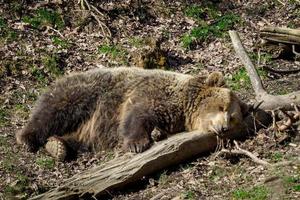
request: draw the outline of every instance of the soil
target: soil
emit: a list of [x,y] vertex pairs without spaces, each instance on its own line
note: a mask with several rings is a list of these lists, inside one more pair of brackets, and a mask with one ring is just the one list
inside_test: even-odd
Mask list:
[[[248,103],[253,102],[254,94],[247,76],[243,72],[243,66],[233,49],[227,30],[223,30],[222,34],[216,33],[194,41],[189,48],[183,47],[182,37],[196,27],[204,23],[214,26],[217,18],[229,13],[238,16],[238,20],[229,28],[238,32],[245,47],[257,68],[262,71],[260,75],[266,89],[273,94],[283,94],[300,89],[300,73],[284,74],[275,74],[263,69],[264,66],[282,70],[300,68],[299,55],[283,54],[282,46],[277,44],[270,46],[263,45],[259,32],[262,27],[270,25],[274,26],[296,28],[300,28],[300,2],[296,0],[262,0],[245,0],[198,1],[144,0],[141,5],[136,1],[89,1],[90,8],[96,17],[90,14],[87,4],[83,7],[75,1],[58,0],[54,1],[2,1],[0,3],[0,174],[0,199],[27,199],[59,185],[65,179],[77,173],[109,160],[118,155],[113,152],[83,153],[75,160],[67,162],[56,162],[42,149],[35,154],[26,152],[22,146],[17,145],[14,136],[26,122],[37,98],[47,86],[61,76],[77,71],[84,71],[98,67],[134,66],[136,62],[135,54],[148,45],[146,41],[152,38],[160,41],[159,53],[150,53],[157,56],[149,59],[158,59],[154,63],[167,63],[164,69],[191,74],[207,74],[212,71],[218,70],[224,73],[229,86],[237,92],[240,97]],[[216,151],[154,174],[122,191],[111,194],[107,199],[153,199],[300,199],[300,162],[271,168],[259,165],[246,156],[220,155]],[[240,147],[251,152],[260,158],[270,163],[298,160],[300,153],[300,129],[297,124],[284,132],[278,132],[272,126],[259,129],[254,136],[240,143]],[[193,6],[202,9],[201,17],[193,16],[186,11]],[[93,9],[92,4],[99,12]]]

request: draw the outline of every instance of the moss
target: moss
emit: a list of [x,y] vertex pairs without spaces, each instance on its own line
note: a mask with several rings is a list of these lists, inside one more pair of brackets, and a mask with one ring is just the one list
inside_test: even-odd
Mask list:
[[232,75],[232,78],[227,80],[227,84],[228,84],[230,88],[236,91],[240,90],[242,88],[249,89],[251,86],[251,82],[246,70],[244,69],[246,68],[242,68],[240,69]]
[[7,21],[2,17],[0,17],[0,42],[6,43],[7,42],[11,42],[16,40],[18,35],[16,31],[8,26]]
[[238,189],[233,192],[233,199],[237,200],[240,199],[257,200],[264,200],[268,198],[269,192],[266,187],[262,186],[257,186],[250,189],[246,189],[244,188]]
[[0,108],[0,127],[3,127],[7,125],[8,123],[9,118],[9,114],[8,110],[4,108]]
[[42,62],[48,72],[50,72],[50,75],[54,77],[57,77],[63,74],[63,72],[59,65],[59,59],[57,55],[54,54],[49,56],[45,56],[42,58]]
[[45,169],[53,169],[55,165],[55,160],[53,158],[49,157],[40,157],[42,158],[37,158],[36,160],[36,164]]
[[105,45],[100,45],[98,48],[98,52],[101,54],[107,55],[110,59],[121,62],[121,63],[126,64],[127,62],[126,58],[128,54],[126,50],[123,49],[119,46],[115,45],[103,44]]
[[234,25],[240,21],[240,17],[232,13],[228,13],[215,19],[213,23],[209,24],[205,22],[201,22],[198,26],[189,31],[189,33],[185,33],[181,39],[182,44],[184,48],[190,49],[192,48],[194,43],[197,42],[201,42],[205,41],[210,38],[219,37],[223,37],[227,31],[233,27]]
[[42,8],[43,9],[38,9],[33,16],[25,16],[24,15],[23,20],[25,23],[29,23],[33,28],[38,29],[42,28],[44,26],[51,26],[54,28],[59,29],[59,30],[64,28],[65,24],[62,17],[59,13],[55,11],[50,9],[46,9]]
[[183,193],[182,195],[183,199],[193,200],[196,199],[196,195],[194,191],[189,190],[184,192]]

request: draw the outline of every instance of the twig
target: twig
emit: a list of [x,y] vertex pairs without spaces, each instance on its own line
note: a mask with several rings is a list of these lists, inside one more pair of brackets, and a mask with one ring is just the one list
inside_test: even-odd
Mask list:
[[281,125],[279,127],[278,125],[278,130],[281,131],[285,131],[287,129],[292,126],[293,120],[291,116],[287,114],[284,110],[280,110],[282,113],[287,119],[286,122],[284,118],[282,121],[283,121]]
[[101,30],[102,34],[103,37],[110,38],[111,36],[111,32],[107,25],[99,19],[99,15],[102,19],[105,19],[105,15],[99,11],[96,7],[92,5],[86,0],[79,0],[78,3],[79,4],[80,4],[82,9],[85,10],[86,10],[85,5],[86,5],[88,11],[90,11],[91,16],[96,20]]
[[62,33],[61,33],[57,30],[53,28],[50,26],[46,26],[46,31],[45,32],[47,32],[49,30],[51,30],[55,32],[63,38],[64,38],[64,34],[63,36]]
[[218,155],[220,155],[220,153],[224,153],[233,154],[243,155],[247,156],[252,159],[252,161],[260,165],[262,165],[268,167],[275,167],[286,166],[290,165],[294,163],[299,163],[300,161],[300,159],[299,158],[295,160],[291,161],[285,161],[279,162],[272,164],[268,162],[261,159],[260,159],[252,153],[239,147],[238,143],[234,140],[235,148],[237,148],[233,150],[223,149],[222,149]]
[[281,0],[276,0],[283,5],[284,6],[285,6],[285,2],[284,4]]
[[270,166],[271,164],[267,162],[260,159],[256,156],[250,152],[239,147],[239,146],[237,142],[237,141],[234,140],[235,147],[236,147],[238,151],[245,155],[249,157],[256,163],[266,166]]
[[300,56],[300,52],[299,54],[295,49],[295,45],[292,45],[292,51],[295,55]]
[[219,152],[221,153],[236,154],[243,155],[247,156],[252,159],[252,161],[260,165],[267,166],[271,166],[271,164],[265,161],[260,159],[252,153],[239,147],[238,143],[234,140],[235,148],[237,149],[232,150],[224,149],[224,148]]
[[300,112],[297,105],[293,104],[292,106],[294,107],[295,113],[294,118],[295,120],[300,119]]

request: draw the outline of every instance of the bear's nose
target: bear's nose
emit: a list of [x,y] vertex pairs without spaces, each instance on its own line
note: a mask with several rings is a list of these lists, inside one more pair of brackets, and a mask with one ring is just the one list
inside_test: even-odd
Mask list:
[[221,130],[223,131],[221,132],[225,132],[229,130],[228,126],[223,126]]

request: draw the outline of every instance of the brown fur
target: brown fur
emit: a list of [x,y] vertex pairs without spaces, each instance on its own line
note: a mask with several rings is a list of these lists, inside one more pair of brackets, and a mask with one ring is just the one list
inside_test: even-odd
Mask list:
[[75,152],[79,149],[86,148],[94,150],[110,149],[122,144],[130,150],[136,152],[141,152],[148,148],[152,142],[151,133],[154,129],[164,133],[172,134],[185,131],[199,130],[205,132],[210,131],[219,132],[229,130],[242,121],[242,104],[234,94],[228,89],[219,87],[224,84],[223,77],[220,73],[213,73],[206,80],[202,77],[193,76],[159,70],[145,70],[137,68],[125,68],[121,67],[113,69],[104,68],[76,74],[63,78],[50,87],[40,98],[27,125],[16,135],[18,143],[25,144],[30,150],[35,151],[46,143],[51,136],[59,137],[71,151]]

